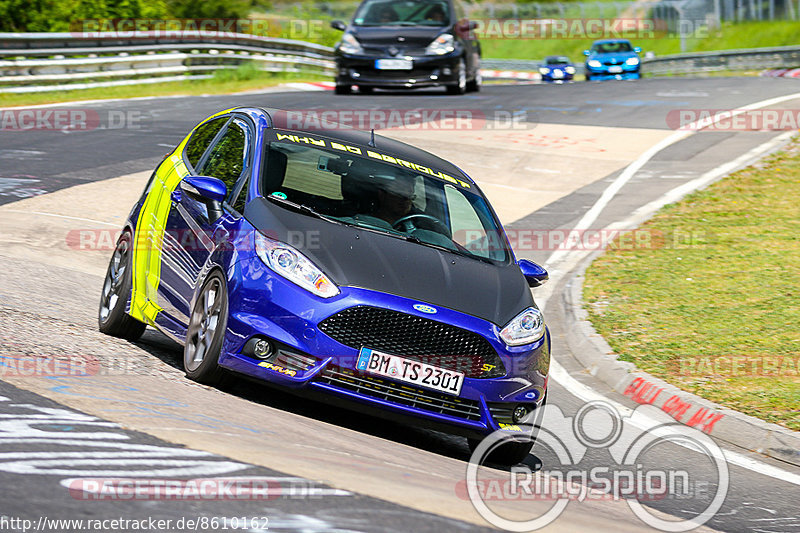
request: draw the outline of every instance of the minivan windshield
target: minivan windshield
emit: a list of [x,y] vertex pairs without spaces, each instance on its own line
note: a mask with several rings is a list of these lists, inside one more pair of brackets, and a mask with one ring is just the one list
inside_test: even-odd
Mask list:
[[444,1],[416,0],[365,0],[359,7],[355,15],[353,23],[357,26],[445,26],[449,24],[450,18],[449,4]]
[[[397,159],[382,153],[384,160],[331,149],[321,141],[322,146],[292,142],[273,141],[266,148],[266,168],[261,179],[261,193],[269,200],[279,206],[337,223],[355,226],[486,262],[507,263],[510,257],[507,241],[485,198],[468,183],[440,179],[435,169]],[[383,160],[407,163],[408,168]]]

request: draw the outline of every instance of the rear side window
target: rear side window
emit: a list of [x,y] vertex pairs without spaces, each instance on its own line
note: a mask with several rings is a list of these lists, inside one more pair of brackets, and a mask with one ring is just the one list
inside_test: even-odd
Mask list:
[[204,124],[197,128],[187,143],[185,149],[185,158],[194,170],[200,161],[202,156],[217,134],[227,122],[229,117],[220,117]]

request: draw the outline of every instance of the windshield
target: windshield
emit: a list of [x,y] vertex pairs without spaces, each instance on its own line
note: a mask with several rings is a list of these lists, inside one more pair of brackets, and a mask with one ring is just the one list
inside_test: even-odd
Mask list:
[[613,42],[597,43],[592,46],[592,51],[596,53],[613,53],[630,52],[632,51],[632,47],[630,43],[625,41],[619,42]]
[[549,65],[558,65],[567,64],[571,61],[566,57],[560,56],[551,56],[546,59],[546,64]]
[[[356,226],[487,262],[507,263],[510,256],[506,239],[484,197],[458,182],[454,183],[438,178],[436,169],[396,159],[370,150],[371,157],[329,149],[326,141],[314,138],[315,144],[274,141],[267,146],[266,169],[261,181],[262,194],[279,205],[340,223]],[[345,146],[330,141],[330,147]],[[278,138],[297,136],[277,134]],[[385,158],[376,161],[375,156]]]
[[413,0],[365,0],[358,9],[354,18],[354,26],[414,26],[418,25],[429,26],[445,26],[449,24],[450,12],[448,3],[443,1]]

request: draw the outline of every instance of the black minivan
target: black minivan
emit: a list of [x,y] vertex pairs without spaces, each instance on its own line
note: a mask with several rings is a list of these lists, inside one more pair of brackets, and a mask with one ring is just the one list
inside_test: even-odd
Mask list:
[[475,24],[467,19],[464,9],[457,0],[363,0],[349,25],[339,20],[331,22],[333,28],[345,31],[335,50],[337,68],[336,81],[336,94],[349,94],[355,84],[361,93],[369,93],[375,88],[395,89],[427,87],[445,87],[449,94],[462,94],[468,91],[478,91],[481,83],[480,68],[480,45],[474,33]]

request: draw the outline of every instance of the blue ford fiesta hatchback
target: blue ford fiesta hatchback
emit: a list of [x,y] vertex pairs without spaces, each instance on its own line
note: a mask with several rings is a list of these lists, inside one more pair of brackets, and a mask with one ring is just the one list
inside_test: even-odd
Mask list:
[[[135,340],[149,324],[184,345],[184,369],[189,378],[214,385],[225,375],[242,375],[405,422],[429,426],[468,437],[473,446],[493,430],[522,431],[519,423],[530,419],[545,401],[548,381],[550,335],[528,289],[547,280],[547,273],[532,261],[516,260],[492,207],[473,180],[449,162],[414,147],[383,137],[350,130],[297,131],[286,128],[286,115],[282,111],[236,107],[203,120],[154,171],[143,194],[130,213],[111,260],[101,295],[98,326],[105,333]],[[501,459],[512,463],[526,456],[532,444],[505,444]]]

